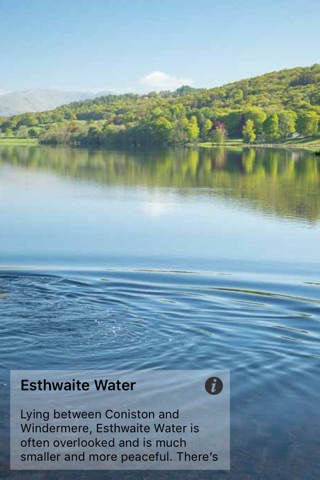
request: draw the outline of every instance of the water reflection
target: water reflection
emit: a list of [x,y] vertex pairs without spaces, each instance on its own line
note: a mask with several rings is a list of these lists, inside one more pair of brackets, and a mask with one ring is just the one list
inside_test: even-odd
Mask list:
[[[320,160],[311,152],[262,149],[231,149],[189,150],[140,151],[134,150],[123,152],[41,147],[11,146],[0,146],[0,163],[22,166],[27,169],[52,171],[62,175],[106,185],[159,187],[175,189],[181,195],[199,195],[199,189],[206,189],[206,195],[212,195],[235,201],[239,204],[245,204],[266,214],[314,223],[320,218],[320,198],[319,194],[320,174]],[[152,206],[153,213],[157,214],[163,207]]]

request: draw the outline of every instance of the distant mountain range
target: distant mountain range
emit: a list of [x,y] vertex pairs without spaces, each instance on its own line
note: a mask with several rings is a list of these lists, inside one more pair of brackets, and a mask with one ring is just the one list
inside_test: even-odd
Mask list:
[[108,94],[110,92],[102,92],[96,93],[81,91],[66,91],[55,89],[29,89],[31,90],[20,91],[16,91],[8,93],[0,93],[0,117],[8,117],[14,115],[30,112],[38,112],[53,109],[57,107],[71,102],[89,99]]

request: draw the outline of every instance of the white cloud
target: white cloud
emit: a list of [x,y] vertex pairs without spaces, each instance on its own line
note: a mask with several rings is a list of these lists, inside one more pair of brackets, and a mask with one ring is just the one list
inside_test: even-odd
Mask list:
[[190,79],[177,77],[169,75],[167,73],[160,71],[154,71],[140,79],[139,83],[144,86],[152,88],[154,90],[174,90],[184,85],[192,85],[193,81]]

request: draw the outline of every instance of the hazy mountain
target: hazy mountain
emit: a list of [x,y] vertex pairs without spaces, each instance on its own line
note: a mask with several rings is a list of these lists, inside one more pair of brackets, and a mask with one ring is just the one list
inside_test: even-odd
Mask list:
[[102,92],[96,93],[81,91],[65,91],[54,89],[31,89],[24,91],[18,91],[2,94],[0,90],[0,116],[10,116],[30,112],[38,112],[53,109],[59,106],[70,102],[94,98],[105,94],[108,92]]

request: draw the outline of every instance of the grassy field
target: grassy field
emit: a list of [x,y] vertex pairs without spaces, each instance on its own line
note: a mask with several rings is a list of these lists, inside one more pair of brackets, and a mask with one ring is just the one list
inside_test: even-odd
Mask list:
[[36,139],[22,138],[6,137],[4,138],[0,138],[0,146],[3,145],[36,145],[38,144],[38,140]]
[[[225,146],[227,147],[232,146],[241,147],[243,144],[243,140],[241,139],[227,139],[224,145]],[[217,146],[217,145],[211,143],[213,142],[201,142],[197,144],[199,147],[210,148]]]
[[[242,139],[228,139],[223,146],[228,147],[250,147],[257,148],[255,147],[276,148],[307,148],[315,150],[320,150],[320,135],[316,136],[302,138],[292,139],[283,140],[269,144],[251,144],[253,145],[244,144]],[[217,147],[210,142],[202,142],[197,145],[200,147],[208,148]]]
[[282,142],[283,144],[288,145],[300,145],[314,147],[320,147],[320,137],[318,134],[317,136],[307,137],[300,139],[290,139]]

